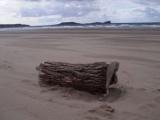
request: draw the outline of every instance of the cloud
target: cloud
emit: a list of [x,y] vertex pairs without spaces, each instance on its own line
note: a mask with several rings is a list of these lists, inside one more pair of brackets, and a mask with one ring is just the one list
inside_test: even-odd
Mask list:
[[159,5],[160,4],[160,0],[135,0],[136,2],[144,5],[154,5],[158,4]]
[[114,22],[142,22],[159,21],[160,15],[160,0],[115,0],[117,1],[109,0],[11,0],[1,0],[0,3],[0,9],[1,7],[0,14],[1,16],[0,23],[21,23],[37,25],[38,24],[54,24],[60,22],[65,21],[88,22],[101,21],[110,20]]
[[[22,8],[20,12],[21,16],[26,17],[37,17],[53,15],[59,15],[63,17],[76,17],[83,16],[87,14],[96,10],[98,10],[97,8],[93,7],[93,4],[82,1],[81,2],[73,0],[61,0],[59,2],[55,1],[51,0],[53,1],[44,1],[40,3],[34,3],[38,5],[36,5],[32,7],[26,7]],[[35,1],[38,2],[37,0]],[[65,3],[63,2],[65,1]]]
[[146,21],[159,21],[160,19],[160,11],[154,8],[146,7],[145,9],[141,10],[137,10],[137,12],[138,12],[142,14],[143,14],[143,15],[146,19]]

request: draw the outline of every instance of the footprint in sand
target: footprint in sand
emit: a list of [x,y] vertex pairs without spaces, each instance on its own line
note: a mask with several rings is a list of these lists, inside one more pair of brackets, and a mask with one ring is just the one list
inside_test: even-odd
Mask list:
[[149,104],[145,104],[141,106],[140,105],[140,109],[144,111],[149,111],[150,109],[150,111],[156,107],[156,105],[152,103],[147,103]]
[[[159,110],[160,106],[158,102],[158,105],[157,103],[152,101],[153,102],[149,103],[143,105],[139,107],[139,109],[141,112],[141,114],[142,112],[144,116],[150,120],[159,120]],[[159,102],[159,99],[156,100]]]
[[30,80],[25,79],[21,81],[24,83],[35,87],[39,86],[40,85],[36,82],[32,80]]
[[113,113],[114,115],[115,110],[110,106],[106,104],[104,105],[102,105],[98,107],[94,108],[90,110],[88,110],[89,115],[86,117],[86,119],[91,120],[101,120],[102,117],[102,119],[108,117],[108,118],[112,118]]
[[[158,104],[155,102],[150,102],[152,103],[148,103],[141,106],[139,108],[142,112],[146,113],[146,116],[155,117],[153,118],[158,118],[159,116],[159,106],[160,108],[159,104]],[[160,100],[159,98],[158,100],[157,98],[157,102],[160,102],[159,100]]]
[[160,104],[160,96],[159,96],[155,98],[154,101],[159,104]]
[[0,69],[5,70],[11,70],[12,68],[12,67],[8,61],[4,61],[0,62]]
[[128,120],[129,117],[129,120],[151,120],[149,118],[140,114],[127,111],[122,111],[124,112],[119,112],[116,117],[116,120]]
[[126,84],[130,84],[130,83],[132,80],[133,79],[131,74],[127,71],[122,71],[123,79],[124,79]]
[[94,117],[88,116],[84,118],[87,120],[102,120],[98,117]]

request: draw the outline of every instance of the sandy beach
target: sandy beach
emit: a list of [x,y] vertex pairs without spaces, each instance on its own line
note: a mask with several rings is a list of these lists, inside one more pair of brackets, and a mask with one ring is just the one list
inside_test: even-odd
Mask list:
[[[159,120],[160,118],[160,29],[115,29],[110,29],[38,29],[34,30],[0,31],[0,120]],[[118,72],[119,81],[116,89],[111,90],[110,94],[106,100],[101,100],[99,96],[92,95],[88,93],[82,92],[76,90],[63,88],[55,88],[51,90],[39,86],[38,81],[38,73],[35,68],[42,62],[47,60],[52,61],[57,61],[75,63],[87,63],[103,61],[109,63],[112,61],[118,61],[120,64],[120,68]],[[110,114],[105,111],[105,105],[111,105],[115,110],[115,112]]]

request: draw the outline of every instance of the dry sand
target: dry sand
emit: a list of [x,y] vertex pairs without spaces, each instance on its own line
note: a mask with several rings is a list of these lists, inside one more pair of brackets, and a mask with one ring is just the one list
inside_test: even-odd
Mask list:
[[[3,32],[5,31],[0,31],[0,120],[159,120],[160,118],[160,30],[158,29],[114,29],[95,29],[91,30],[87,29],[84,30],[80,29],[61,29],[57,30],[49,29],[44,29],[42,30],[30,30]],[[118,73],[119,81],[118,89],[112,89],[109,97],[104,101],[100,101],[99,97],[83,92],[77,91],[72,89],[58,88],[55,87],[52,91],[45,88],[41,88],[38,84],[38,74],[35,68],[40,62],[48,60],[76,63],[84,63],[100,61],[104,61],[108,62],[113,61],[120,61],[120,69]],[[105,109],[106,103],[115,109],[115,113],[108,113]]]

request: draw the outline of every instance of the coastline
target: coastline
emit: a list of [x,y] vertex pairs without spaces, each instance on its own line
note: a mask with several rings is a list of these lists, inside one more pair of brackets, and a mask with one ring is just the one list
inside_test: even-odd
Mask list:
[[[37,120],[42,119],[51,120],[49,119],[66,120],[103,120],[107,118],[111,120],[135,119],[146,120],[158,120],[160,116],[159,114],[160,108],[160,94],[159,81],[160,77],[159,73],[160,69],[160,28],[152,28],[148,29],[144,28],[132,29],[128,28],[126,29],[122,28],[118,29],[113,28],[79,29],[72,28],[54,29],[47,28],[43,29],[20,30],[14,31],[0,31],[0,77],[1,75],[0,84],[0,120],[8,120],[10,119],[15,120],[19,119],[28,120]],[[73,90],[61,88],[56,90],[51,91],[40,87],[38,83],[38,74],[35,67],[45,60],[78,63],[86,63],[99,61],[103,61],[107,62],[116,61],[120,62],[120,69],[118,73],[119,79],[119,85],[120,89],[112,91],[110,97],[105,101],[101,101],[96,97],[86,93]],[[107,104],[111,105],[116,110],[115,114],[111,115],[106,114],[103,110],[98,108],[95,113],[90,113],[88,111]]]

